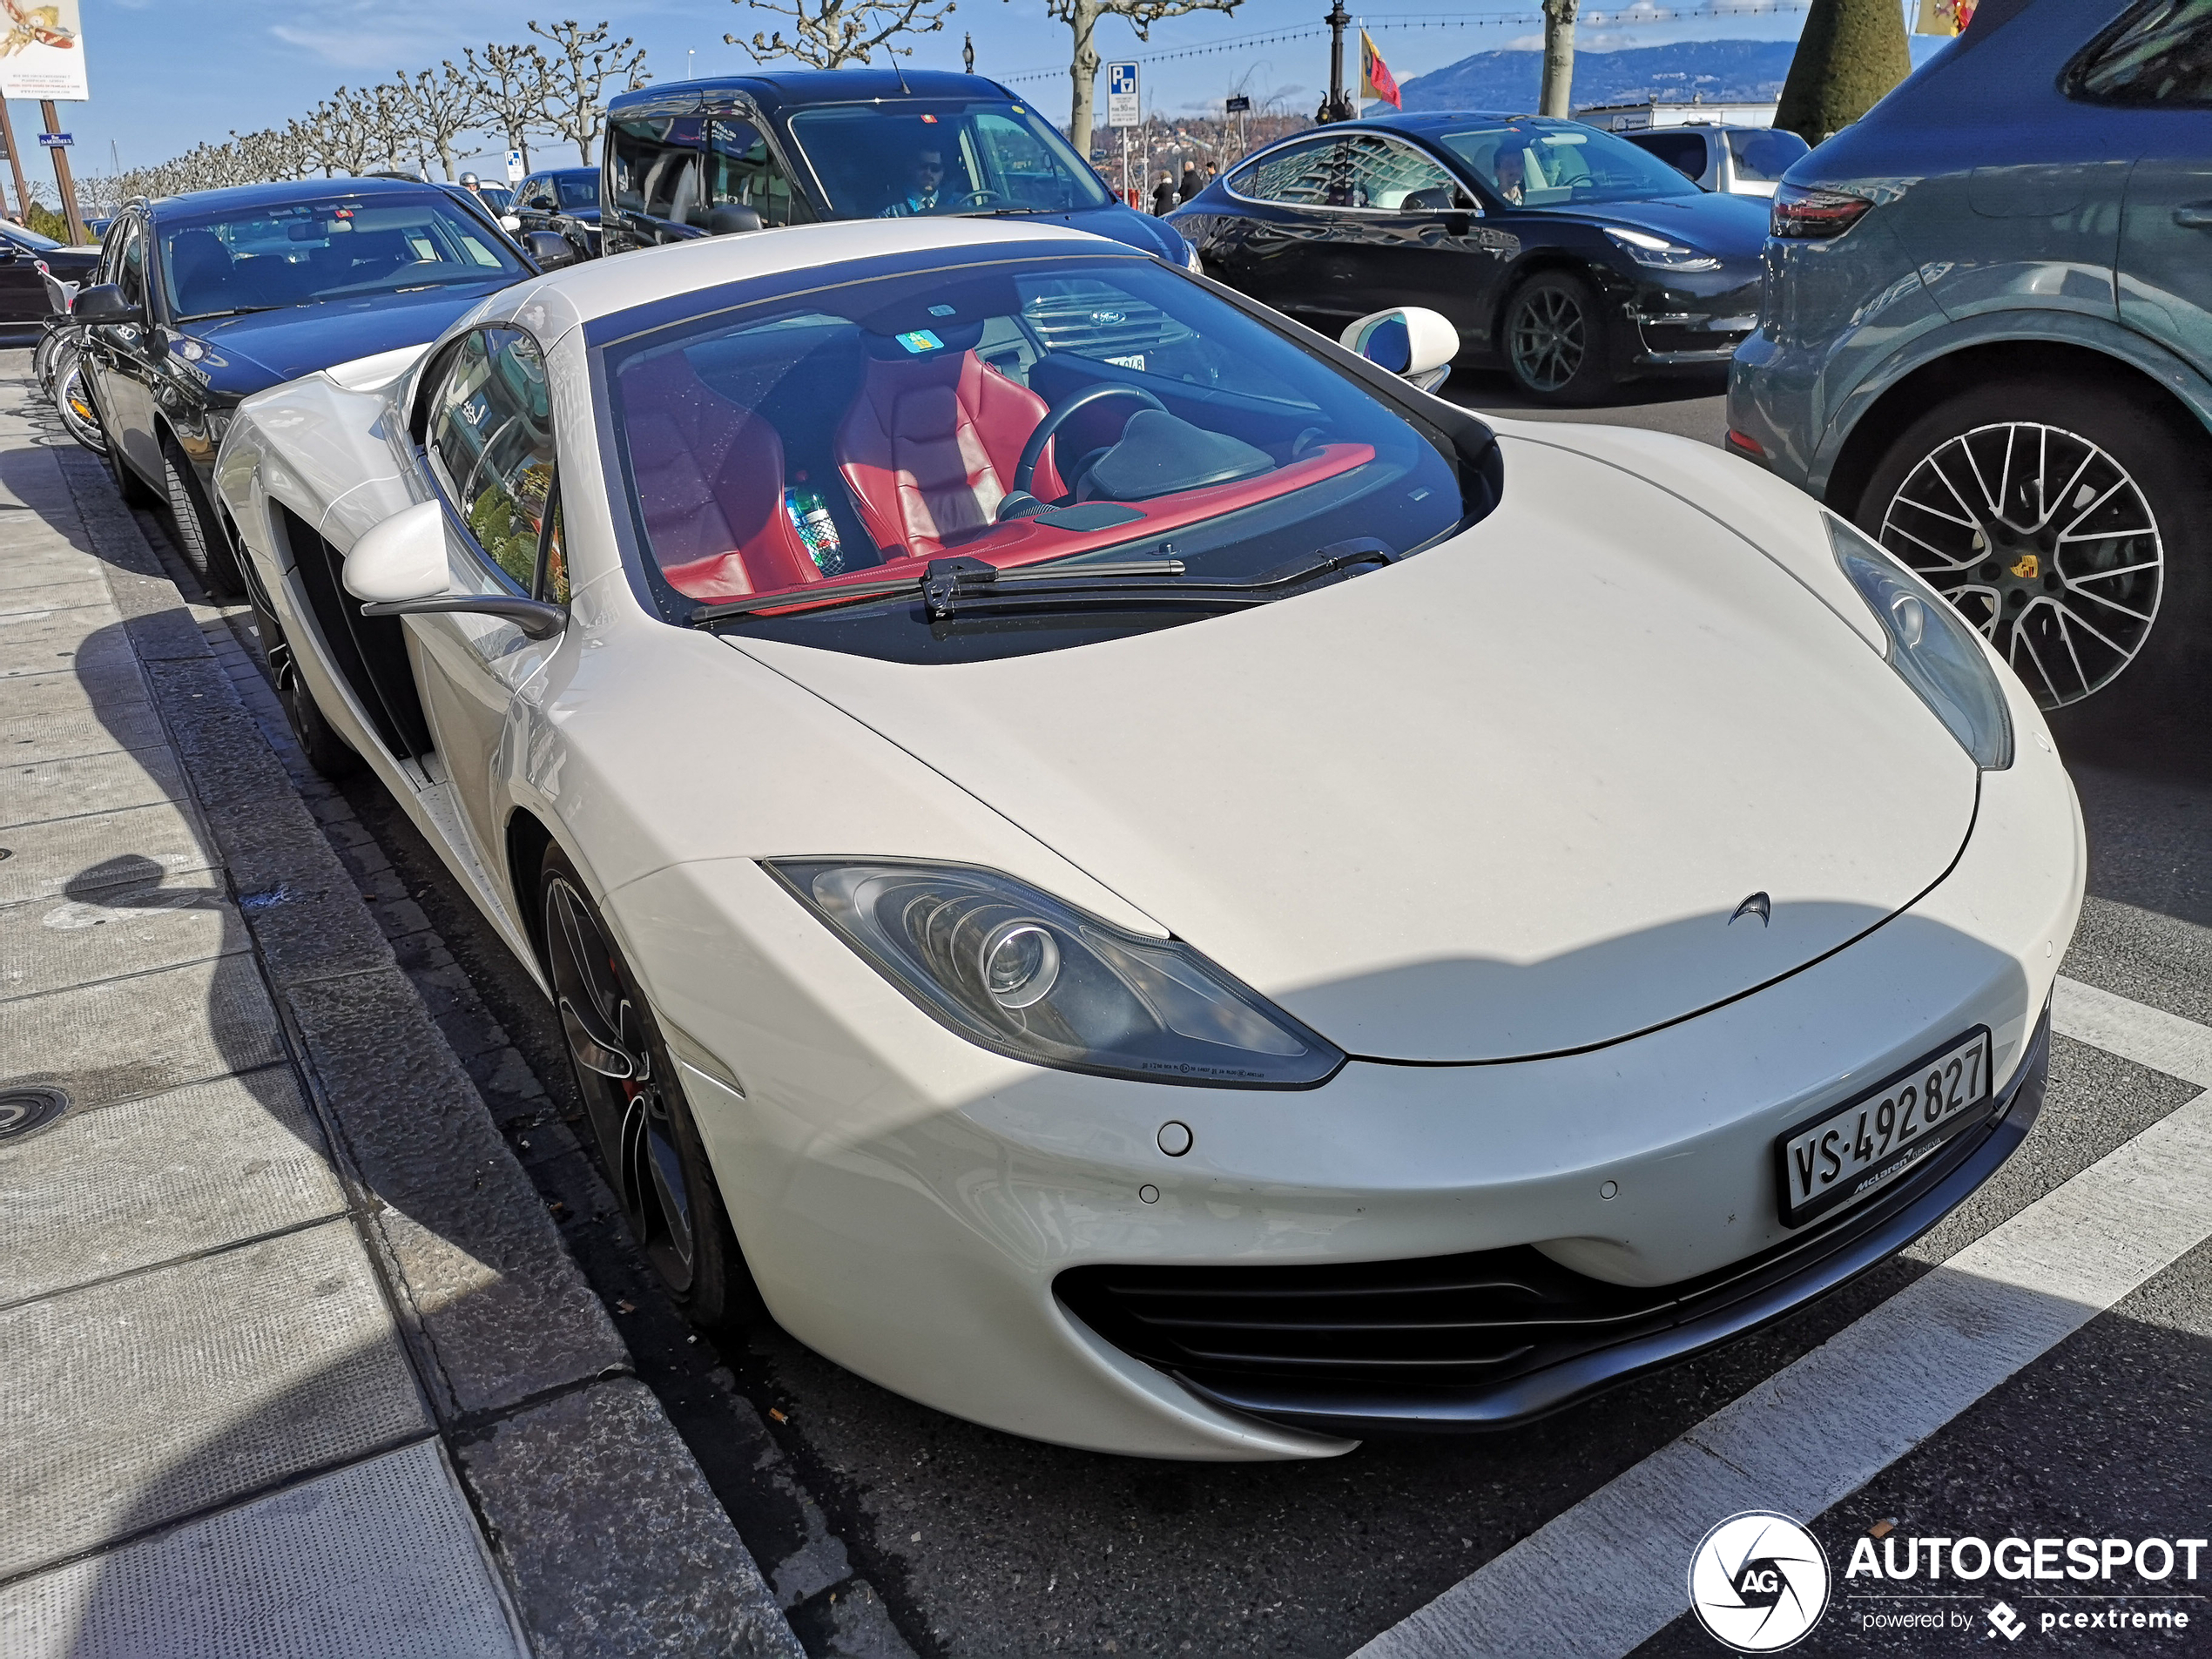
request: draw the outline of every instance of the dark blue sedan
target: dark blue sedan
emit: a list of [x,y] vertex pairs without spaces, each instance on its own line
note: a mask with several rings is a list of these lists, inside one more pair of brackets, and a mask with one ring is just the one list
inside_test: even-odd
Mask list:
[[181,550],[214,593],[236,594],[241,581],[228,530],[212,509],[212,469],[232,412],[243,397],[309,373],[427,343],[482,297],[536,271],[486,211],[434,185],[376,178],[280,183],[196,193],[128,206],[105,238],[99,264],[71,312],[84,327],[85,374],[118,486],[131,504],[170,506]]

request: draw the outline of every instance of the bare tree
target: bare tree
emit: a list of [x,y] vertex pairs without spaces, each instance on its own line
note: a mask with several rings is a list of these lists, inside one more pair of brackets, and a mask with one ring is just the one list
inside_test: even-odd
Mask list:
[[410,112],[421,138],[437,154],[447,181],[455,179],[454,142],[458,136],[478,126],[482,105],[472,80],[448,59],[440,71],[422,70],[410,78],[402,73],[401,82],[407,87]]
[[753,10],[764,10],[793,19],[793,37],[787,39],[779,28],[772,36],[756,32],[749,43],[732,34],[725,35],[725,43],[741,47],[759,64],[788,57],[816,69],[834,69],[853,62],[869,63],[873,51],[881,46],[888,56],[911,55],[912,47],[890,44],[900,36],[940,31],[956,6],[954,0],[791,0],[786,4],[771,0],[732,0]]
[[529,140],[533,132],[546,129],[546,90],[551,71],[543,55],[535,44],[490,44],[465,51],[464,62],[474,84],[486,135],[503,138],[507,147],[521,152],[526,169],[529,164]]
[[1548,117],[1567,117],[1572,114],[1571,87],[1575,47],[1575,32],[1580,0],[1542,0],[1541,10],[1545,23],[1545,42],[1539,113]]
[[546,57],[549,70],[543,107],[544,123],[550,131],[577,143],[581,164],[589,165],[593,161],[592,145],[604,127],[605,111],[599,95],[610,81],[618,82],[623,91],[642,86],[647,78],[644,67],[646,52],[630,37],[609,43],[610,24],[604,21],[589,30],[572,19],[548,26],[531,20],[527,28],[550,44]]
[[381,141],[374,127],[373,103],[369,93],[352,91],[341,85],[315,113],[325,120],[324,165],[332,172],[352,175],[361,175],[378,155]]
[[1047,0],[1047,15],[1070,26],[1073,41],[1071,64],[1073,98],[1069,134],[1084,143],[1092,129],[1096,77],[1102,61],[1092,39],[1100,17],[1116,16],[1127,19],[1140,40],[1149,40],[1149,27],[1157,21],[1197,11],[1233,12],[1242,0]]

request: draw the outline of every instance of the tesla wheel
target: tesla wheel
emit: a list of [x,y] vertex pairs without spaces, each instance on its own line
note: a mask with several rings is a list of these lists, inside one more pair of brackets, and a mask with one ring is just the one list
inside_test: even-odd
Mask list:
[[294,653],[275,617],[255,604],[255,621],[280,705],[294,738],[310,765],[324,778],[335,781],[361,771],[365,762],[327,719],[299,670]]
[[74,345],[64,345],[55,355],[53,398],[62,425],[74,441],[96,455],[105,456],[106,448],[98,419],[87,392],[80,354]]
[[2205,605],[2212,509],[2203,436],[2188,437],[2151,398],[2054,377],[1993,383],[1945,402],[1908,428],[1877,464],[1855,515],[1861,527],[1919,572],[1988,638],[2046,711],[2099,698],[2099,707],[2156,704],[2176,691],[2207,651]]
[[738,1330],[768,1318],[734,1235],[676,1071],[642,990],[613,943],[573,866],[556,846],[548,851],[540,875],[540,899],[548,968],[574,1072],[606,1170],[635,1239],[671,1294],[692,1322],[709,1328]]
[[190,464],[173,440],[164,437],[162,447],[168,500],[179,550],[212,597],[221,599],[234,599],[243,592],[243,583],[233,548],[224,528],[212,521],[201,499],[201,492]]
[[1596,292],[1586,280],[1566,271],[1541,272],[1518,288],[1507,301],[1503,320],[1503,353],[1511,377],[1526,395],[1549,404],[1575,404],[1593,401],[1612,387],[1603,314]]

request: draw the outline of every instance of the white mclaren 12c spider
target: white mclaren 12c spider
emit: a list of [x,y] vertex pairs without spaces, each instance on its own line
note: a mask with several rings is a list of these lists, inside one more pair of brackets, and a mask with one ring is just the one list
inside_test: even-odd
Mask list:
[[639,1241],[691,1318],[725,1331],[768,1318],[833,1361],[927,1405],[1023,1436],[1137,1455],[1225,1460],[1328,1455],[1374,1434],[1506,1428],[1776,1319],[1891,1256],[1975,1190],[2027,1134],[2045,1089],[2048,996],[2082,898],[2086,845],[2074,792],[2030,696],[1920,578],[1811,499],[1706,445],[1609,427],[1489,422],[1430,393],[1456,341],[1433,312],[1379,313],[1334,343],[1204,279],[1117,244],[1014,220],[837,224],[696,241],[566,269],[491,296],[426,351],[346,366],[248,399],[218,466],[284,703],[314,765],[378,774],[556,1003],[605,1166]]

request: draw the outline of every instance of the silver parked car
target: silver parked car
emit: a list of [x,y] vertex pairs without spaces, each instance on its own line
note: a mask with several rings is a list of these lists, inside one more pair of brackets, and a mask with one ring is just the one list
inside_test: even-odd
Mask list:
[[1706,125],[1658,127],[1618,133],[1710,191],[1770,199],[1784,171],[1809,152],[1804,140],[1794,132],[1767,127]]

